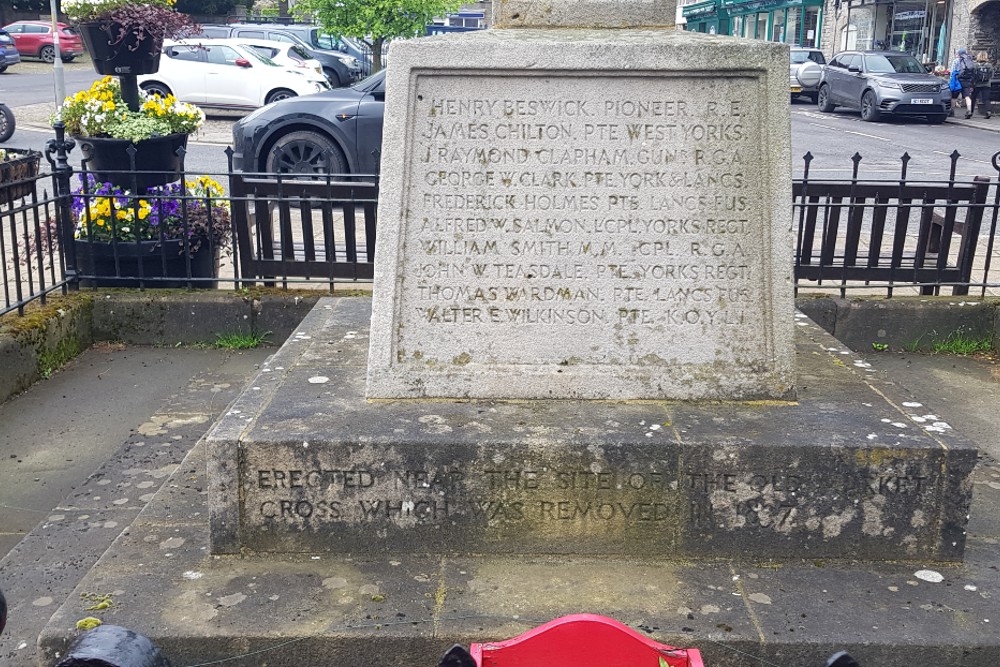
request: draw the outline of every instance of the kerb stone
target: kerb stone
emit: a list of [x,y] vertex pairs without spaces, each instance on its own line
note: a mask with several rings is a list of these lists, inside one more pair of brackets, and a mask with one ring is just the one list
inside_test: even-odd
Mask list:
[[791,321],[793,240],[790,202],[789,111],[786,86],[787,50],[782,45],[722,39],[667,30],[530,30],[524,28],[394,43],[389,71],[372,331],[367,394],[371,398],[789,399],[793,375]]

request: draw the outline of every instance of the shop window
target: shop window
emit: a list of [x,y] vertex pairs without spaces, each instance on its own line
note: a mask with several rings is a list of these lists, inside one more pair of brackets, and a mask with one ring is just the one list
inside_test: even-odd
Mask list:
[[775,10],[773,13],[773,19],[771,37],[771,41],[777,42],[781,42],[785,41],[785,10]]

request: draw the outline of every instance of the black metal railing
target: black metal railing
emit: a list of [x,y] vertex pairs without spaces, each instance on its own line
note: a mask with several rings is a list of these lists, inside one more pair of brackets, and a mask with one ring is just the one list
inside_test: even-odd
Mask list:
[[[49,142],[45,156],[50,171],[9,182],[0,180],[0,245],[4,297],[0,313],[23,312],[26,305],[56,291],[107,286],[146,288],[237,288],[254,283],[333,290],[335,285],[372,281],[379,177],[372,175],[245,174],[233,171],[231,148],[228,172],[192,175],[184,170],[185,150],[179,148],[179,180],[131,196],[138,174],[134,151],[129,153],[130,169],[93,171],[87,155],[75,170],[69,160],[76,146],[58,127],[56,138]],[[1000,285],[989,277],[1000,208],[1000,180],[996,174],[971,173],[956,151],[949,157],[947,178],[935,180],[909,178],[910,157],[904,153],[892,175],[881,165],[875,178],[862,175],[863,157],[854,155],[848,179],[814,178],[814,158],[806,153],[801,177],[794,179],[792,209],[797,230],[795,254],[796,292],[871,293],[889,295],[950,293],[981,298]],[[1000,152],[993,157],[993,168],[1000,174]]]
[[[803,176],[793,181],[793,214],[797,228],[795,273],[797,294],[805,290],[833,291],[843,296],[849,292],[886,294],[940,294],[942,287],[950,287],[952,294],[986,296],[986,289],[1000,286],[990,282],[991,262],[1000,207],[1000,182],[995,174],[984,173],[959,177],[960,155],[956,150],[950,156],[947,180],[910,179],[907,173],[911,157],[904,153],[899,160],[899,170],[894,175],[879,167],[879,175],[873,178],[861,177],[862,156],[856,153],[852,158],[851,177],[837,180],[811,178],[812,154],[805,154]],[[993,167],[1000,173],[1000,152],[993,156]]]

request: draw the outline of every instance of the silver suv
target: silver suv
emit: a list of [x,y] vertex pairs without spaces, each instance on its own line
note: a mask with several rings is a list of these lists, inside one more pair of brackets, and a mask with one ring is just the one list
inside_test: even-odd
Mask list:
[[790,90],[792,102],[798,95],[803,95],[809,98],[814,104],[817,100],[817,92],[822,73],[822,67],[826,61],[822,52],[816,49],[792,47],[790,51]]
[[931,123],[944,123],[951,110],[951,97],[947,82],[930,74],[916,58],[906,53],[887,51],[846,51],[838,54],[824,67],[817,95],[817,104],[820,111],[829,112],[841,106],[860,110],[862,121],[876,122],[884,115],[913,116],[925,117]]

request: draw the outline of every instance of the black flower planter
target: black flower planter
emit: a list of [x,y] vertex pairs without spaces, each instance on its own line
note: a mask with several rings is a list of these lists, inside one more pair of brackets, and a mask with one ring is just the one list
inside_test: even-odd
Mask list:
[[135,32],[129,31],[122,33],[122,25],[116,22],[105,21],[83,22],[77,25],[82,39],[91,57],[95,71],[103,75],[143,75],[157,72],[163,40],[146,34],[141,41]]
[[[147,288],[180,288],[188,286],[188,257],[183,251],[183,242],[178,239],[160,241],[120,241],[116,244],[80,239],[74,241],[77,267],[82,275],[92,277],[81,280],[81,287],[112,287],[133,288],[140,287],[140,268]],[[192,281],[193,288],[215,289],[217,284],[218,248],[210,248],[207,239],[202,239],[199,248],[190,258],[190,278],[214,278],[210,280]],[[171,280],[149,280],[168,277]]]
[[[86,160],[86,167],[101,182],[109,182],[133,193],[142,194],[149,188],[177,181],[181,177],[182,159],[177,150],[187,145],[188,134],[173,134],[140,141],[136,143],[123,139],[92,137],[76,137],[77,141]],[[129,168],[133,163],[128,150],[134,144],[136,151],[134,158],[135,172]]]
[[12,159],[0,161],[0,204],[8,203],[21,198],[29,196],[35,192],[35,184],[39,169],[41,153],[37,151],[24,149],[7,149],[9,153],[14,153],[19,156]]

